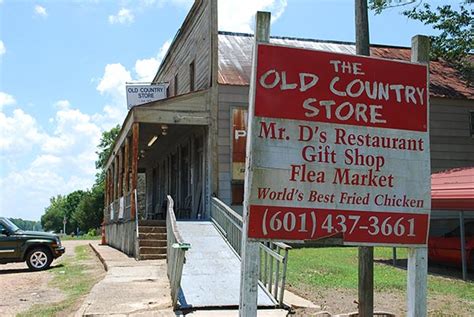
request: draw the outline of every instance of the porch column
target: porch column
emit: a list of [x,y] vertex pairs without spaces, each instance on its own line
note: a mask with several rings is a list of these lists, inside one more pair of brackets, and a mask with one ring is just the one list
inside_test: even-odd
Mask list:
[[125,185],[124,190],[125,194],[129,193],[130,187],[130,174],[129,161],[130,157],[129,148],[129,137],[126,137],[125,141],[124,158],[124,165],[125,181]]
[[111,166],[108,171],[109,179],[108,186],[107,191],[108,189],[108,205],[110,205],[112,203],[113,199],[113,171],[112,166]]
[[120,147],[120,148],[117,155],[118,159],[118,196],[119,198],[123,196],[124,195],[123,190],[123,147]]
[[109,195],[108,189],[109,183],[109,170],[107,170],[105,174],[104,197],[104,217],[105,215],[105,209],[108,205]]
[[115,156],[114,161],[114,196],[113,200],[115,201],[118,197],[118,168],[119,170],[118,161],[118,156]]
[[132,151],[131,174],[131,212],[131,217],[133,220],[136,216],[137,201],[136,203],[135,199],[135,192],[137,188],[138,157],[139,127],[139,123],[135,122],[132,127]]

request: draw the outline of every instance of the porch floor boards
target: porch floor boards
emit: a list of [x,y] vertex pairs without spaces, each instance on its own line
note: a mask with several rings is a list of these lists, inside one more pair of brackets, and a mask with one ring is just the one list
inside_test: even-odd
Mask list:
[[[235,306],[239,306],[240,280],[240,276],[241,264],[239,259],[211,222],[205,221],[177,221],[178,229],[181,234],[184,241],[191,244],[191,248],[186,253],[186,262],[184,266],[181,283],[182,293],[180,297],[181,307],[185,308],[192,307],[201,308]],[[259,286],[258,295],[258,303],[259,307],[275,307],[273,299]]]

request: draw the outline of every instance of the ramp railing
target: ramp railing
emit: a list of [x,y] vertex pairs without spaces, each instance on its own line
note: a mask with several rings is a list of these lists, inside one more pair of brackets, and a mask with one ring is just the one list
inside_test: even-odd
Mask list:
[[[292,248],[288,245],[280,242],[265,242],[260,244],[260,273],[259,275],[260,281],[270,295],[272,296],[279,306],[283,306],[284,293],[286,284],[286,276],[289,250]],[[243,224],[242,216],[237,213],[224,203],[217,198],[213,197],[211,203],[211,219],[224,238],[225,238],[240,258],[241,254],[242,228]]]
[[167,237],[167,272],[170,283],[172,302],[174,308],[177,308],[178,297],[181,286],[180,284],[185,260],[185,252],[191,247],[189,243],[184,242],[177,228],[176,217],[174,211],[174,202],[171,196],[167,195],[167,215],[166,219]]

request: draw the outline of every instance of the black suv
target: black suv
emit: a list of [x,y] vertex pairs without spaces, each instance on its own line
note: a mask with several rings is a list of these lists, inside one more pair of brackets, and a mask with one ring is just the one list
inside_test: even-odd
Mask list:
[[59,257],[65,252],[65,248],[61,244],[59,237],[51,233],[31,231],[24,231],[19,228],[7,218],[0,217],[0,264],[25,261],[30,269],[36,271],[47,269],[53,260]]

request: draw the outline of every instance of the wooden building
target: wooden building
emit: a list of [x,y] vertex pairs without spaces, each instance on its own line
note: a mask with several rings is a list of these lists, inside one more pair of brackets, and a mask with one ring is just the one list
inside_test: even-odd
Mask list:
[[[134,107],[128,113],[107,163],[107,183],[105,217],[107,243],[137,257],[150,258],[141,256],[141,248],[137,241],[140,222],[136,219],[153,220],[164,218],[166,195],[173,196],[178,219],[209,219],[210,198],[214,195],[226,203],[237,207],[242,203],[243,191],[243,149],[250,78],[253,38],[251,34],[218,32],[217,0],[196,0],[173,41],[153,81],[157,83],[169,83],[166,99]],[[461,79],[458,72],[444,63],[435,61],[430,64],[430,121],[432,170],[437,171],[457,167],[474,166],[474,89]],[[350,43],[279,37],[271,37],[271,43],[351,54],[355,54],[355,44]],[[410,60],[410,48],[372,45],[371,54],[378,57]],[[144,193],[136,193],[139,174],[145,180]]]

